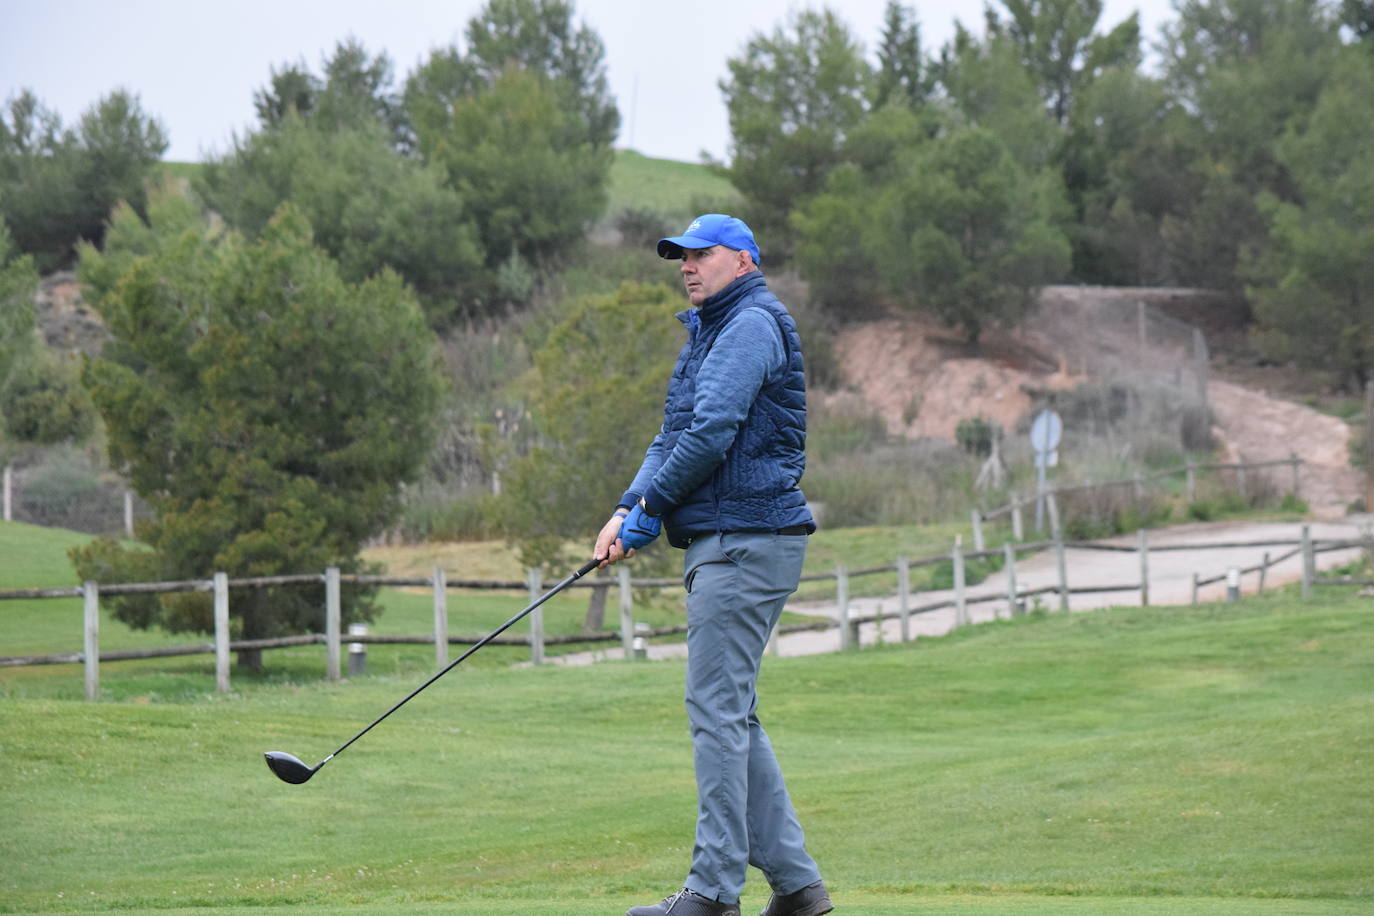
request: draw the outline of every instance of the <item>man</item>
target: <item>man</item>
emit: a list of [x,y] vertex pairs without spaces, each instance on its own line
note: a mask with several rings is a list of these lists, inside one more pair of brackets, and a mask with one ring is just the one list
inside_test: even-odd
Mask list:
[[752,232],[741,219],[711,213],[694,220],[683,235],[658,241],[660,257],[681,260],[680,274],[693,308],[678,314],[689,334],[669,383],[663,427],[647,450],[644,462],[596,541],[594,554],[606,567],[654,540],[666,524],[669,543],[686,551],[684,565],[689,632],[685,699],[691,727],[699,809],[692,864],[683,888],[658,904],[631,908],[626,916],[737,916],[748,864],[762,869],[774,892],[762,916],[819,916],[833,909],[816,864],[804,848],[803,834],[768,738],[756,715],[756,682],[762,654],[787,598],[798,585],[808,537],[816,528],[799,484],[805,464],[805,383],[800,341],[792,318],[768,288],[759,270],[760,254]]

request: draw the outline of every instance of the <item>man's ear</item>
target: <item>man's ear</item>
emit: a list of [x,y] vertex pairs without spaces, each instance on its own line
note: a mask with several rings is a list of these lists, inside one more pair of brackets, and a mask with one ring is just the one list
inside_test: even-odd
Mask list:
[[736,251],[737,257],[737,265],[736,278],[741,277],[755,270],[756,266],[753,261],[752,255],[748,251],[742,250]]

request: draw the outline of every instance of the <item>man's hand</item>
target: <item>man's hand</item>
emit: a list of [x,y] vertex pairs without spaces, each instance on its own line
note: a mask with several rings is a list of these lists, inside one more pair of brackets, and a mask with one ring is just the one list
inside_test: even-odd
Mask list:
[[598,535],[594,548],[593,557],[602,561],[599,567],[603,569],[631,555],[634,551],[626,552],[619,540],[620,531],[625,519],[628,514],[628,510],[618,509],[605,524]]
[[641,501],[640,505],[633,507],[621,526],[619,539],[624,549],[630,551],[646,546],[660,535],[662,527],[662,519],[648,515],[645,511]]

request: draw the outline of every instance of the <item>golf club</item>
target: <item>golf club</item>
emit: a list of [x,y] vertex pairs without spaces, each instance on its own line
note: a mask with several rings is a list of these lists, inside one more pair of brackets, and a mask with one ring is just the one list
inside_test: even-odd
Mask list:
[[289,784],[301,784],[307,781],[327,763],[406,703],[470,656],[569,585],[598,566],[601,561],[594,558],[564,579],[498,628],[482,638],[456,659],[434,675],[313,767],[309,766],[297,757],[284,751],[269,751],[264,754],[267,764],[274,774]]

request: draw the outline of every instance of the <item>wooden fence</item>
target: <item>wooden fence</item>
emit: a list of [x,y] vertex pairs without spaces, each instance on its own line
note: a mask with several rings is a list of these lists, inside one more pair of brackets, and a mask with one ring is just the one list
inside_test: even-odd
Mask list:
[[[349,632],[349,644],[433,644],[437,668],[447,665],[449,645],[471,645],[483,637],[449,634],[448,597],[449,590],[528,590],[532,600],[543,592],[539,572],[532,569],[526,582],[452,579],[440,567],[429,577],[397,577],[341,574],[336,567],[319,574],[233,579],[221,572],[206,580],[104,585],[89,581],[78,587],[0,591],[0,600],[82,597],[85,612],[82,652],[0,657],[0,667],[83,663],[87,698],[98,697],[100,662],[205,654],[216,655],[216,690],[230,690],[230,652],[324,644],[327,680],[340,680],[342,643],[340,590],[344,583],[393,587],[429,587],[433,594],[434,632],[424,635],[390,635]],[[1248,569],[1228,571],[1230,576],[1258,574],[1261,591],[1269,568],[1301,552],[1302,556],[1302,595],[1309,598],[1316,576],[1316,553],[1368,546],[1365,541],[1315,541],[1304,525],[1299,542],[1284,541],[1184,544],[1150,547],[1148,531],[1138,531],[1136,546],[1066,541],[1059,534],[1049,540],[965,552],[959,537],[949,553],[911,559],[898,556],[894,563],[849,571],[843,564],[831,572],[803,575],[802,582],[835,581],[836,619],[778,625],[776,635],[838,628],[842,650],[858,647],[859,625],[898,619],[901,641],[909,641],[911,617],[953,607],[955,627],[969,624],[969,605],[1005,601],[1010,615],[1026,612],[1027,602],[1044,595],[1056,596],[1060,611],[1070,610],[1070,595],[1113,592],[1139,592],[1141,605],[1149,605],[1149,559],[1152,552],[1264,547],[1293,548]],[[209,590],[214,596],[214,641],[183,646],[106,652],[99,651],[100,596]],[[231,590],[274,586],[315,585],[325,585],[325,632],[254,640],[232,640],[228,631]],[[686,625],[651,628],[634,624],[633,589],[680,587],[679,578],[633,579],[627,566],[620,565],[615,579],[581,579],[569,588],[616,588],[619,598],[620,630],[553,636],[544,634],[542,607],[531,613],[528,635],[497,637],[491,644],[529,646],[532,663],[542,663],[547,645],[622,643],[627,658],[638,656],[644,639],[685,634]],[[1070,587],[1064,551],[1069,548],[1134,552],[1139,555],[1139,578],[1130,582]],[[860,615],[851,614],[850,583],[856,578],[896,572],[898,610]],[[953,597],[915,605],[910,569],[945,563],[953,565]],[[1017,587],[1017,552],[1052,550],[1056,558],[1058,583],[1033,589]],[[971,597],[967,592],[966,564],[971,559],[1000,556],[1007,585],[1002,592]],[[1199,587],[1227,578],[1199,579],[1195,574],[1193,600],[1197,601]]]
[[1141,498],[1146,485],[1154,481],[1184,475],[1185,498],[1190,503],[1196,500],[1197,474],[1204,471],[1231,471],[1235,476],[1235,484],[1242,497],[1247,493],[1247,471],[1286,466],[1291,469],[1291,493],[1296,497],[1300,495],[1300,468],[1304,461],[1293,453],[1290,458],[1259,462],[1198,464],[1189,461],[1185,466],[1117,480],[1051,487],[1043,493],[1024,496],[1013,492],[1007,505],[987,510],[975,507],[971,514],[975,550],[981,550],[985,547],[982,523],[1006,516],[1010,519],[1014,541],[1024,541],[1024,510],[1044,500],[1048,513],[1050,530],[1060,530],[1058,496],[1060,494],[1132,486],[1137,499]]

